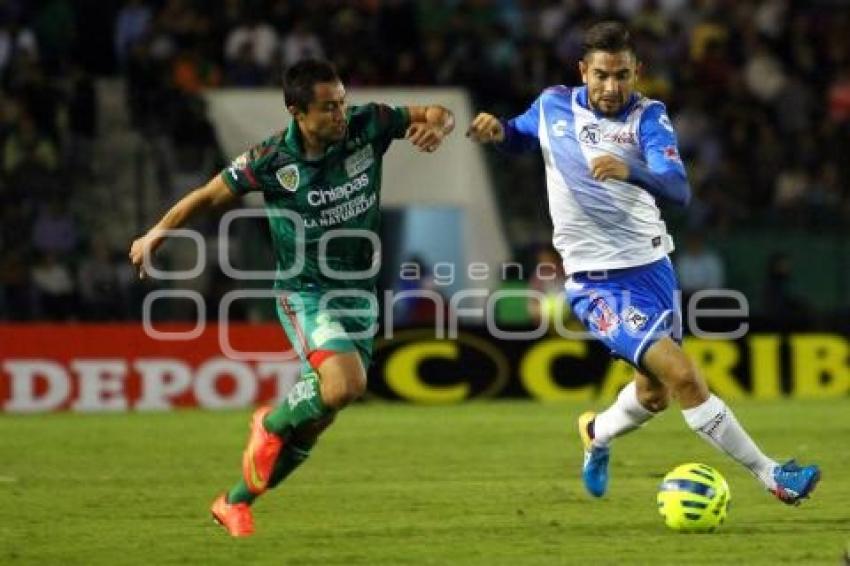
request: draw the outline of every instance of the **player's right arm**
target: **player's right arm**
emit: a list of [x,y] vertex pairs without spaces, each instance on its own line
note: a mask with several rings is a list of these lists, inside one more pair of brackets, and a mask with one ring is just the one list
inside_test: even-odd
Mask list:
[[133,241],[129,253],[130,262],[138,269],[140,279],[145,277],[144,264],[144,258],[151,255],[160,246],[170,230],[182,227],[196,214],[231,203],[238,198],[237,194],[231,190],[225,181],[222,174],[218,174],[205,185],[192,191],[181,199],[143,236]]
[[466,134],[472,140],[481,143],[495,143],[499,149],[512,153],[520,153],[539,149],[539,134],[538,136],[540,99],[538,97],[524,113],[507,120],[503,120],[489,113],[479,113],[472,121]]

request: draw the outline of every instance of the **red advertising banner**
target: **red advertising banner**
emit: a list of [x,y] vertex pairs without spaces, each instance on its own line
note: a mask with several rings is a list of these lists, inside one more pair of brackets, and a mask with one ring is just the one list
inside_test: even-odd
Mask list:
[[274,324],[251,325],[247,324],[207,325],[202,329],[184,325],[159,325],[146,333],[142,324],[85,324],[63,325],[38,324],[0,325],[0,410],[7,412],[166,410],[181,407],[199,407],[212,409],[239,408],[266,402],[276,403],[298,378],[301,365],[291,352],[281,326]]

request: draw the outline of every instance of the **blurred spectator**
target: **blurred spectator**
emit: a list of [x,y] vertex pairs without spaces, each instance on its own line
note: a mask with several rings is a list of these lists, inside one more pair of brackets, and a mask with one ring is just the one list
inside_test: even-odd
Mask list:
[[4,74],[11,61],[17,57],[21,57],[24,53],[35,60],[38,56],[38,46],[35,33],[29,28],[21,26],[17,20],[13,19],[0,22],[0,74]]
[[292,31],[285,37],[282,43],[282,53],[284,66],[289,66],[301,60],[312,58],[324,58],[324,51],[320,40],[316,34],[312,32],[304,20],[298,20],[293,27]]
[[73,317],[76,310],[74,294],[75,290],[74,281],[69,268],[64,264],[58,261],[54,253],[45,253],[33,267],[31,275],[35,297],[35,311],[38,316],[51,320],[66,320]]
[[193,95],[199,95],[204,89],[220,85],[222,77],[221,70],[215,62],[205,56],[200,47],[195,47],[183,49],[174,60],[172,71],[172,78],[175,87],[184,94]]
[[43,62],[51,72],[56,72],[71,56],[77,32],[76,12],[70,0],[45,0],[37,10],[34,16],[34,27],[38,40]]
[[229,62],[235,61],[247,50],[253,63],[263,69],[270,69],[279,43],[277,34],[273,27],[267,23],[260,21],[250,9],[245,15],[240,25],[229,32],[225,44],[225,59]]
[[143,131],[149,131],[162,119],[161,112],[165,95],[165,86],[162,81],[163,69],[162,63],[154,58],[151,53],[151,45],[149,40],[145,39],[138,42],[132,46],[127,65],[126,77],[127,81],[126,97],[132,125]]
[[763,102],[768,103],[774,102],[786,85],[786,78],[780,61],[764,42],[759,42],[751,55],[744,68],[744,78],[749,90]]
[[55,254],[64,255],[75,250],[77,243],[78,233],[76,224],[72,215],[64,209],[62,201],[58,198],[52,198],[39,212],[35,220],[32,231],[32,242],[34,249],[49,255]]
[[249,43],[243,43],[239,51],[234,58],[230,59],[226,64],[225,79],[229,85],[237,87],[254,87],[259,86],[267,82],[269,78],[267,70],[257,63],[253,55],[253,46]]
[[132,48],[148,34],[153,17],[152,8],[143,0],[126,0],[124,5],[118,13],[115,25],[114,48],[117,61],[124,66],[129,58]]
[[779,252],[772,255],[768,260],[766,281],[763,295],[765,315],[772,327],[778,330],[788,330],[804,328],[809,325],[809,306],[792,291],[793,264],[789,255],[783,252]]
[[1,219],[4,223],[0,228],[4,233],[0,246],[0,304],[0,320],[11,320],[15,321],[28,320],[32,317],[32,293],[29,277],[29,261],[27,243],[20,241],[19,233],[15,233],[16,229],[23,229],[19,226],[9,225],[8,221],[16,223],[15,218],[19,216],[20,207],[12,206],[4,207]]
[[68,106],[68,142],[65,149],[68,168],[72,176],[91,176],[93,172],[94,150],[94,143],[97,131],[97,104],[95,86],[92,78],[80,65],[73,65],[69,79]]
[[725,275],[723,263],[718,253],[706,246],[704,237],[701,233],[691,232],[684,238],[685,248],[678,254],[675,264],[681,288],[684,295],[690,295],[697,291],[707,289],[711,290],[725,288]]
[[58,165],[58,151],[53,141],[38,131],[31,115],[24,111],[19,117],[15,128],[10,134],[3,145],[3,169],[6,174],[11,175],[19,169],[42,169],[51,171],[56,169]]
[[111,320],[124,318],[122,292],[119,285],[118,272],[106,239],[99,235],[92,240],[88,256],[80,264],[77,275],[78,282],[81,316],[86,320]]
[[846,123],[850,117],[850,65],[847,65],[838,73],[835,79],[829,87],[828,94],[828,100],[829,114],[832,120],[838,123]]
[[773,204],[779,211],[792,211],[802,200],[809,188],[810,184],[810,177],[803,163],[798,161],[787,168],[782,169],[777,176],[776,181]]

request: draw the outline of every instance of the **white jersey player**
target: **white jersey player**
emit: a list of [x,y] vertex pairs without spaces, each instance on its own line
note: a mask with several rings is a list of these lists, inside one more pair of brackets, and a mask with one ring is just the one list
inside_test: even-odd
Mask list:
[[678,153],[675,134],[663,104],[634,92],[639,67],[628,29],[618,22],[603,22],[586,31],[584,56],[578,65],[584,84],[577,87],[557,86],[545,90],[523,114],[504,121],[484,112],[475,117],[467,134],[476,141],[495,144],[505,152],[542,151],[545,161],[550,211],[554,227],[553,243],[562,256],[569,277],[565,287],[571,307],[583,324],[616,355],[635,367],[635,379],[624,388],[613,405],[598,415],[589,411],[579,417],[579,432],[584,444],[585,456],[582,476],[586,488],[593,496],[603,496],[608,486],[609,441],[639,427],[666,407],[671,396],[678,402],[691,429],[751,471],[766,488],[785,503],[796,504],[813,490],[821,475],[817,466],[798,466],[793,460],[781,465],[763,453],[744,430],[726,404],[710,392],[695,365],[681,349],[681,328],[677,281],[668,256],[674,247],[656,203],[662,200],[685,206],[691,197],[686,172]]

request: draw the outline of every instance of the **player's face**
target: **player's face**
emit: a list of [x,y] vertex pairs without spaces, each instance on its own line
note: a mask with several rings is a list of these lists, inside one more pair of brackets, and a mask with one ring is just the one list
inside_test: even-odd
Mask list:
[[578,63],[583,81],[587,85],[589,102],[597,111],[609,116],[618,114],[625,106],[634,90],[637,76],[637,63],[634,55],[630,50],[612,53],[601,51],[593,51]]
[[344,138],[347,130],[345,92],[343,85],[339,82],[323,82],[314,84],[314,100],[308,104],[306,112],[300,113],[299,120],[301,127],[318,140],[329,143],[335,142]]

